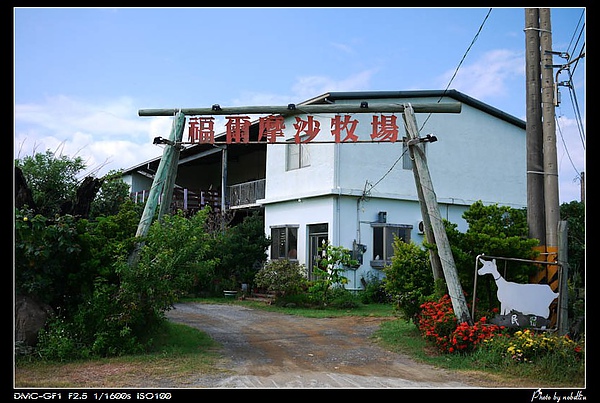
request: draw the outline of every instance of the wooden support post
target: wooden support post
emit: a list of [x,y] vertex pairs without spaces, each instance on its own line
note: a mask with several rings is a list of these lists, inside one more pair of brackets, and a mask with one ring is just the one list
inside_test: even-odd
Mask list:
[[[136,237],[142,237],[146,235],[154,217],[158,203],[158,199],[161,194],[168,195],[166,199],[163,196],[163,205],[172,198],[172,186],[174,182],[174,176],[171,176],[171,171],[173,167],[178,165],[178,147],[175,143],[182,140],[185,123],[185,115],[179,111],[175,117],[169,139],[170,144],[166,144],[165,148],[152,184],[144,210],[136,233]],[[171,185],[171,189],[166,189],[167,182]],[[177,155],[177,160],[173,165],[173,160]]]
[[168,213],[171,207],[174,186],[179,163],[179,158],[181,147],[178,143],[182,141],[185,122],[185,116],[182,116],[176,120],[175,139],[173,145],[168,145],[165,151],[163,158],[167,159],[165,165],[168,163],[167,171],[165,175],[165,180],[162,193],[162,200],[159,211],[158,218],[160,221],[164,215]]
[[[179,145],[176,143],[182,140],[185,123],[185,114],[178,112],[173,123],[168,143],[166,145],[151,187],[136,233],[136,237],[141,238],[147,235],[149,229],[155,214],[159,198],[161,194],[165,195],[162,206],[169,205],[172,198],[173,186],[176,171],[172,173],[173,167],[177,168],[179,156]],[[139,252],[143,243],[138,241],[129,258],[129,264],[133,265],[137,263]],[[164,212],[161,206],[161,212]]]
[[414,157],[413,168],[415,175],[416,185],[422,190],[418,193],[422,199],[419,203],[424,203],[429,220],[424,220],[424,226],[430,225],[435,239],[428,241],[436,245],[448,291],[455,315],[460,323],[465,322],[472,326],[473,323],[459,279],[442,218],[439,209],[436,196],[421,143],[419,132],[413,108],[410,104],[405,104],[403,115],[406,126],[406,131],[409,138],[408,147]]
[[[427,210],[427,206],[424,201],[425,199],[418,171],[413,166],[413,171],[421,212],[424,227],[425,239],[429,244],[435,244],[435,236],[431,224],[431,220]],[[438,252],[436,248],[429,248],[430,263],[431,263],[434,281],[444,277],[442,265]],[[415,147],[407,147],[412,161],[415,161]]]
[[568,256],[568,223],[564,220],[558,221],[558,228],[557,232],[558,236],[558,261],[560,269],[559,272],[560,278],[559,283],[558,320],[557,326],[559,335],[563,336],[569,333],[568,302],[568,275],[569,271]]

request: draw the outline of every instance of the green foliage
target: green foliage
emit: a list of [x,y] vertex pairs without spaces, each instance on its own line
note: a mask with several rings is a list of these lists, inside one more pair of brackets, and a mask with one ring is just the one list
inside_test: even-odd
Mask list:
[[18,294],[34,296],[42,302],[47,303],[55,309],[70,310],[81,302],[86,289],[89,289],[93,280],[93,273],[89,273],[82,264],[89,258],[89,247],[84,236],[87,229],[87,224],[86,220],[78,221],[71,215],[58,216],[52,221],[39,214],[35,214],[30,210],[17,210],[15,212],[15,289]]
[[[116,320],[121,314],[123,309],[117,298],[120,281],[115,262],[123,261],[131,248],[139,214],[126,204],[118,215],[102,218],[95,222],[77,220],[71,216],[58,216],[53,223],[38,215],[29,220],[27,215],[17,212],[17,240],[15,250],[19,252],[15,261],[16,293],[33,295],[50,304],[56,313],[45,329],[41,332],[38,345],[38,354],[47,359],[83,358],[95,355],[112,355],[139,350],[138,341],[129,328]],[[78,252],[72,259],[68,259],[69,253]]]
[[123,263],[120,268],[121,286],[119,298],[125,312],[145,311],[146,320],[151,321],[162,316],[163,312],[170,308],[178,299],[192,291],[198,279],[212,275],[216,262],[212,259],[207,259],[211,246],[210,237],[204,229],[208,210],[201,210],[187,219],[180,210],[176,215],[166,215],[160,220],[155,221],[150,227],[139,255],[138,263],[133,266]]
[[[215,262],[204,259],[209,247],[208,237],[204,231],[205,213],[201,212],[188,219],[181,214],[163,216],[162,221],[155,221],[151,226],[140,250],[137,265],[128,264],[129,251],[133,250],[133,242],[138,241],[129,234],[135,234],[137,214],[133,209],[123,209],[118,215],[99,219],[98,224],[92,233],[93,240],[106,242],[106,247],[95,255],[98,262],[96,278],[93,285],[93,292],[87,295],[84,303],[80,304],[74,314],[54,323],[41,339],[40,348],[46,357],[61,358],[69,351],[70,358],[81,358],[87,356],[111,356],[136,353],[146,350],[152,343],[152,336],[164,320],[164,314],[181,296],[190,292],[198,277],[209,276]],[[72,351],[68,349],[71,344],[78,347]]]
[[130,201],[129,196],[129,185],[122,180],[122,173],[119,171],[111,171],[103,177],[103,181],[99,191],[96,196],[91,205],[90,213],[90,217],[108,216],[118,214],[122,205],[128,201]]
[[358,261],[353,258],[350,250],[341,246],[334,246],[328,241],[319,247],[320,258],[317,265],[313,269],[313,274],[315,278],[309,288],[309,291],[314,299],[324,305],[331,301],[331,296],[327,294],[333,288],[342,287],[348,283],[348,279],[342,274],[348,269],[346,268],[358,265]]
[[256,273],[254,280],[255,286],[268,292],[273,293],[279,297],[284,296],[288,298],[293,295],[297,295],[306,289],[308,283],[306,270],[305,266],[300,264],[296,260],[280,259],[266,261],[268,262]]
[[386,284],[385,280],[382,280],[378,277],[374,275],[370,275],[364,282],[364,290],[358,294],[360,300],[363,304],[376,303],[389,303],[393,302],[393,295],[387,292],[385,285]]
[[421,311],[418,315],[416,323],[424,339],[434,345],[440,352],[447,353],[471,353],[482,343],[486,340],[491,339],[495,335],[502,332],[502,327],[495,325],[491,325],[487,323],[487,318],[483,317],[472,325],[470,325],[465,322],[459,323],[453,311],[451,298],[446,294],[437,301],[430,301],[422,304]]
[[38,342],[36,348],[36,354],[44,360],[51,361],[68,361],[74,358],[90,358],[89,349],[81,344],[78,340],[70,322],[58,316],[53,316],[48,321],[45,328],[41,330],[38,336]]
[[330,294],[328,300],[328,306],[339,309],[353,309],[357,308],[360,304],[360,298],[353,292],[348,290],[343,287],[334,287],[330,290]]
[[[475,268],[475,257],[480,254],[526,259],[535,259],[536,253],[533,248],[539,244],[538,240],[528,238],[527,214],[525,209],[516,209],[506,206],[500,206],[496,204],[485,206],[481,201],[477,201],[464,212],[463,217],[468,222],[468,230],[463,233],[459,232],[456,225],[445,221],[446,230],[462,287],[464,292],[472,294],[474,284]],[[487,311],[498,304],[496,296],[495,284],[489,275],[478,280],[478,285],[482,290],[476,292],[480,299],[477,304]],[[529,281],[529,276],[535,272],[535,266],[515,261],[506,261],[506,281],[525,283]]]
[[568,337],[544,332],[536,332],[530,329],[525,329],[497,336],[485,341],[473,355],[474,362],[478,365],[506,370],[515,373],[542,376],[546,379],[556,379],[562,381],[568,381],[572,379],[585,378],[585,350],[583,341],[576,342]]
[[416,325],[416,320],[419,313],[421,304],[431,297],[435,290],[433,276],[429,261],[429,253],[424,249],[417,245],[413,242],[407,243],[396,237],[393,244],[394,252],[391,265],[384,267],[385,278],[384,281],[386,292],[391,295],[397,309],[402,312],[404,318],[408,321],[413,321]]
[[585,204],[577,201],[572,201],[569,203],[563,203],[560,207],[560,212],[561,220],[567,221],[568,235],[568,250],[569,278],[572,282],[575,288],[580,288],[585,287],[585,241],[586,237],[585,232]]
[[214,251],[218,253],[220,261],[215,271],[220,274],[223,278],[231,280],[233,289],[238,289],[243,283],[247,284],[251,287],[258,270],[263,266],[267,259],[267,255],[266,251],[270,244],[270,239],[265,236],[263,218],[256,213],[245,217],[242,222],[234,226],[228,227],[226,231],[222,233],[222,236],[216,238],[217,243],[214,247]]
[[32,196],[38,213],[46,217],[53,217],[61,212],[61,206],[66,203],[71,202],[75,199],[78,182],[77,175],[81,173],[86,167],[81,157],[70,158],[66,156],[56,156],[52,151],[48,150],[44,153],[37,153],[32,156],[28,156],[22,159],[15,159],[15,166],[20,168],[32,193]]

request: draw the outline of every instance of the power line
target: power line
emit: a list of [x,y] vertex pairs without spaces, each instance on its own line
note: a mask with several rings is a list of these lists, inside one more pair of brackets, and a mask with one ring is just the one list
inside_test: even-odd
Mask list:
[[[472,47],[476,41],[486,22],[490,14],[491,14],[492,8],[490,8],[487,13],[478,30],[467,49],[463,55],[451,78],[448,83],[442,94],[438,100],[438,104],[442,100],[456,76],[462,64],[466,58]],[[430,113],[425,120],[420,129],[421,131],[431,116],[432,114]]]
[[[567,86],[575,116],[575,121],[584,152],[585,150],[585,131],[575,88],[573,80],[573,74],[579,62],[585,55],[585,42],[583,42],[580,49],[578,56],[561,67],[561,70],[566,70],[568,77],[568,81],[561,84]],[[582,10],[580,18],[574,31],[566,51],[567,59],[569,54],[574,54],[579,42],[583,35],[585,27],[585,23],[582,24],[585,10]],[[582,180],[580,171],[575,165],[571,157],[568,146],[561,130],[558,119],[556,119],[556,127],[559,133],[564,149],[566,155],[571,165],[576,173],[576,179]]]
[[[476,33],[461,59],[452,76],[442,94],[436,103],[440,103],[443,98],[448,90],[452,82],[456,76],[462,64],[476,41],[493,9],[490,8]],[[383,176],[369,188],[369,192],[387,176],[393,169],[404,155],[408,147],[407,147],[397,160],[393,164]],[[425,125],[433,113],[429,113],[427,117],[419,130],[422,130]]]

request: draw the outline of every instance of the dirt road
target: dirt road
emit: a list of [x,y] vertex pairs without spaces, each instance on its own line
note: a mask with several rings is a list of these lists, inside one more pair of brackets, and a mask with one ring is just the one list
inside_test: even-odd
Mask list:
[[220,305],[193,303],[178,304],[166,315],[171,321],[191,326],[204,331],[223,346],[222,352],[226,358],[222,364],[229,374],[195,379],[192,387],[225,388],[474,388],[508,386],[482,374],[467,374],[451,372],[416,362],[404,355],[391,352],[377,345],[372,336],[382,322],[390,319],[370,317],[308,318],[258,310],[235,305]]

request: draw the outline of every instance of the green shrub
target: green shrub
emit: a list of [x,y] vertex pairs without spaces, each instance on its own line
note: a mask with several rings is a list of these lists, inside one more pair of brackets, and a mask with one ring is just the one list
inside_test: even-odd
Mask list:
[[360,301],[358,296],[351,291],[348,290],[343,287],[339,286],[337,287],[333,287],[330,291],[329,301],[328,306],[340,309],[351,309],[356,308],[360,305]]
[[268,260],[265,265],[257,272],[254,278],[254,282],[255,286],[268,292],[273,293],[277,296],[288,296],[300,293],[306,289],[308,283],[306,269],[304,265],[292,260],[284,259]]
[[344,288],[344,285],[348,283],[348,279],[342,274],[346,272],[348,267],[357,267],[358,261],[353,258],[350,250],[341,246],[335,246],[328,242],[319,247],[319,254],[321,258],[313,269],[313,273],[314,279],[311,283],[309,290],[312,299],[317,303],[324,305],[329,304],[332,300],[332,296],[330,290],[337,288]]
[[363,304],[376,303],[389,303],[393,302],[393,298],[387,291],[385,287],[385,281],[373,275],[371,275],[364,283],[364,290],[358,294],[360,300]]
[[394,250],[394,254],[392,258],[392,264],[384,268],[384,272],[386,276],[384,282],[386,291],[391,297],[396,304],[396,308],[401,312],[406,321],[411,321],[416,324],[416,319],[419,314],[421,304],[433,295],[435,290],[433,276],[429,261],[429,256],[427,251],[414,243],[415,242],[407,243],[396,237],[393,244]]

